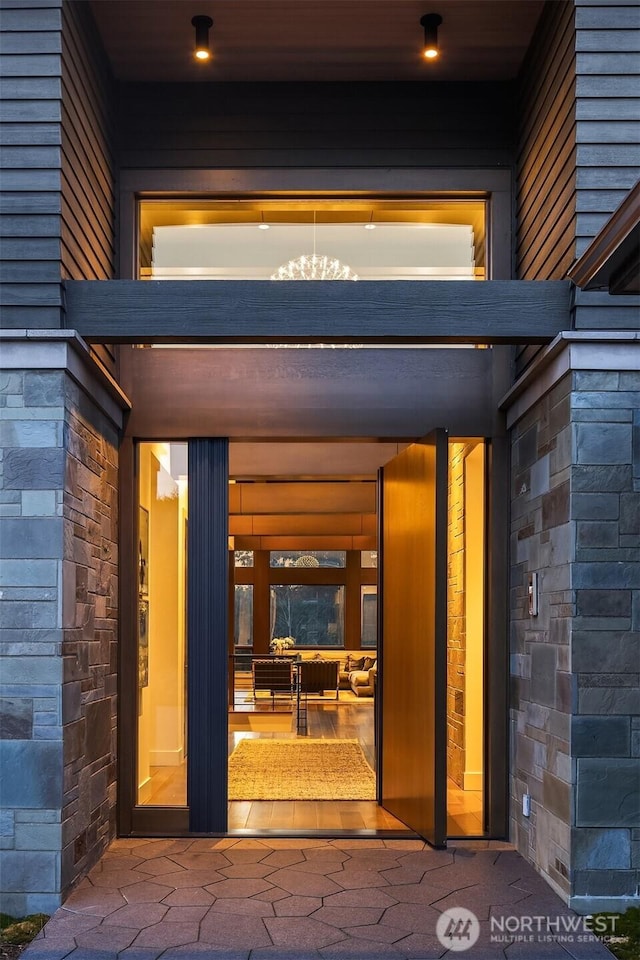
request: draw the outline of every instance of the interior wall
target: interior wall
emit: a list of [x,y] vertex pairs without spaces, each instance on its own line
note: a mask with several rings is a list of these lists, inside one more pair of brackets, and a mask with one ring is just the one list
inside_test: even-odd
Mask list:
[[[138,788],[141,792],[150,780],[150,740],[151,732],[150,709],[150,692],[148,686],[138,687],[138,768],[137,772],[138,782]],[[149,445],[143,444],[138,448],[139,462],[139,503],[140,507],[150,512],[151,504],[151,450]],[[143,799],[143,793],[139,799]]]
[[466,657],[465,668],[465,698],[464,763],[463,786],[464,790],[481,790],[483,786],[484,756],[484,626],[485,604],[485,464],[484,445],[479,443],[465,457],[464,468],[465,553],[464,558],[465,606],[464,610],[465,622]]
[[[467,677],[470,667],[477,670],[477,646],[473,644],[472,662],[468,661],[469,612],[473,617],[473,623],[476,628],[478,615],[478,602],[483,599],[482,587],[478,596],[478,581],[474,580],[471,596],[467,596],[467,579],[469,567],[468,550],[470,531],[477,533],[478,524],[482,526],[484,518],[484,504],[477,513],[476,487],[468,500],[465,465],[467,459],[477,447],[482,451],[482,446],[475,441],[451,441],[449,445],[448,551],[447,622],[447,762],[448,776],[460,789],[465,789],[466,753],[466,733],[469,705],[467,701],[468,688],[473,687],[472,703],[475,717],[477,710],[477,700],[475,696],[478,678],[475,672]],[[480,676],[480,699],[482,702],[482,689]],[[474,758],[478,754],[474,744]]]
[[448,548],[447,629],[447,775],[458,787],[463,788],[464,756],[464,705],[466,632],[464,590],[464,474],[463,469],[465,444],[453,442],[449,444]]
[[[141,444],[139,450],[140,506],[149,512],[148,655],[148,683],[139,686],[138,733],[138,785],[141,802],[145,802],[153,767],[179,764],[184,758],[185,737],[184,698],[185,615],[184,589],[185,581],[186,484],[174,481],[161,461],[166,457],[166,444]],[[141,595],[139,603],[146,602]]]

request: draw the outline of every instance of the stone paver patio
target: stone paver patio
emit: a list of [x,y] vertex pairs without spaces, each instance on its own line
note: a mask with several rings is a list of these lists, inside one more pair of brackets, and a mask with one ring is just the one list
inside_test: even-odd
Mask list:
[[[209,957],[224,960],[426,960],[443,957],[500,960],[587,960],[612,956],[599,941],[547,942],[491,942],[490,917],[571,917],[571,912],[522,858],[506,844],[479,843],[459,844],[445,851],[434,851],[418,840],[224,839],[116,840],[99,863],[77,887],[22,956],[27,960],[204,960]],[[436,923],[441,913],[452,905],[473,910],[480,922],[480,938],[467,952],[444,949],[436,937]]]

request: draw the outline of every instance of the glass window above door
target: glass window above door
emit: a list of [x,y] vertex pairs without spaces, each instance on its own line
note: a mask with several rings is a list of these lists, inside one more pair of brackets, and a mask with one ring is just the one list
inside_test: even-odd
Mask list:
[[220,201],[174,200],[147,200],[139,202],[140,279],[203,280],[357,279],[362,280],[472,280],[485,278],[485,242],[486,200],[301,200],[285,199],[276,201],[256,200]]
[[270,552],[269,567],[287,567],[306,568],[329,567],[346,567],[346,551],[342,550],[325,551],[303,550],[279,550]]

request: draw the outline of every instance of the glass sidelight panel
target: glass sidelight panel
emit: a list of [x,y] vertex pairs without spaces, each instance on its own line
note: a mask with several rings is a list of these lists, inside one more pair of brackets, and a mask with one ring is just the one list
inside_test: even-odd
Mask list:
[[449,836],[480,835],[484,833],[484,744],[485,552],[485,443],[480,440],[454,440],[449,442],[447,677],[447,799]]
[[187,466],[187,444],[151,442],[138,445],[139,506],[138,517],[138,667],[137,804],[184,806],[186,802],[186,553],[188,530]]

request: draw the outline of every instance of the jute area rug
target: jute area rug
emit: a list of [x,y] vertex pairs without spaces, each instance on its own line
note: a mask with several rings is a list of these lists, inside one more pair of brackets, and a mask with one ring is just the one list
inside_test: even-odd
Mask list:
[[375,776],[357,740],[301,739],[263,739],[242,739],[229,758],[229,800],[375,800]]

